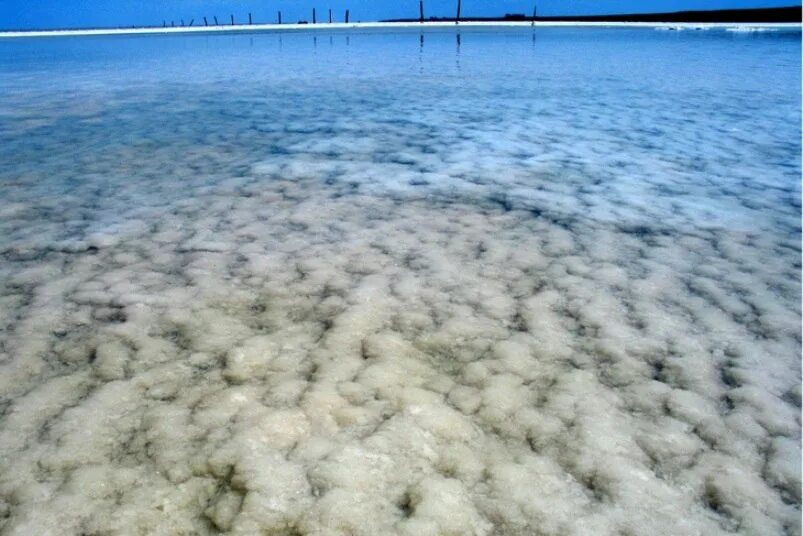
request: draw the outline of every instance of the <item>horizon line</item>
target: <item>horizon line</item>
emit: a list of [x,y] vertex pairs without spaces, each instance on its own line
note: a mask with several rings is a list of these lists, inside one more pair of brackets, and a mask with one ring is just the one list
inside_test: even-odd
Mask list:
[[[400,28],[412,29],[425,27],[434,28],[484,27],[489,28],[496,27],[527,28],[531,27],[531,21],[490,22],[486,21],[461,21],[459,25],[449,21],[401,22],[375,22],[303,24],[261,24],[207,27],[152,27],[40,30],[0,31],[0,38],[70,37],[87,36],[194,34],[277,32],[285,31],[290,32],[360,29],[377,29]],[[602,21],[546,21],[535,24],[535,27],[583,27],[616,28],[718,29],[748,30],[795,29],[800,30],[803,25],[799,22],[793,23],[705,22],[701,23]]]
[[[168,27],[163,19],[163,25],[72,26],[60,27],[20,28],[0,28],[0,34],[19,33],[83,31],[138,30],[152,29],[169,30],[180,30],[191,29],[195,31],[201,30],[220,31],[219,28],[226,28],[278,26],[307,26],[311,27],[341,25],[383,23],[410,23],[461,22],[465,23],[476,22],[575,22],[611,22],[696,23],[753,24],[780,23],[801,24],[801,18],[796,16],[794,20],[786,20],[782,17],[777,20],[682,20],[681,16],[726,14],[769,13],[780,13],[794,10],[803,13],[803,2],[796,4],[783,6],[750,8],[707,9],[649,12],[633,12],[597,15],[564,15],[530,16],[520,13],[506,13],[501,16],[468,16],[459,18],[446,16],[431,16],[422,20],[418,18],[403,18],[350,22],[324,22],[312,23],[302,19],[295,22],[280,23],[276,22],[255,22],[231,24],[222,24],[198,26],[190,25],[175,26],[172,21]],[[677,17],[679,20],[656,20],[651,17]]]

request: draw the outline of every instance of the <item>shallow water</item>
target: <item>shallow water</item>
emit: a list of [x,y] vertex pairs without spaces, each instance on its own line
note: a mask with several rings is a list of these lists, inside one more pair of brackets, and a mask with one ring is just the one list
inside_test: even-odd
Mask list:
[[555,534],[800,534],[800,150],[800,32],[549,29],[384,31],[325,33],[29,39],[0,42],[0,532],[4,534]]

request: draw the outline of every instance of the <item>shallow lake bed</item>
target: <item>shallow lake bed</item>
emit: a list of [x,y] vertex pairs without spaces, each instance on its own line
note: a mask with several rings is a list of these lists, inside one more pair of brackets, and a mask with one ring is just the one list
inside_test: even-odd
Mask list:
[[800,32],[787,30],[743,35],[723,30],[664,32],[649,28],[511,28],[240,35],[74,37],[0,42],[0,530],[7,534],[800,534]]

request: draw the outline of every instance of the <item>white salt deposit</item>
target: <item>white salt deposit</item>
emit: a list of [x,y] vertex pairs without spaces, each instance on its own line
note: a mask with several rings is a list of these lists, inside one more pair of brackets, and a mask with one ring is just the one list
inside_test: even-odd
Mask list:
[[[0,31],[0,38],[130,35],[233,33],[317,31],[323,32],[355,30],[370,30],[440,28],[454,28],[454,22],[440,21],[427,21],[423,23],[415,22],[365,22],[302,24],[293,23],[285,24],[260,23],[254,24],[226,24],[210,26],[148,27],[44,30]],[[771,31],[780,29],[793,30],[802,27],[800,23],[677,23],[609,21],[602,22],[540,21],[536,24],[541,28],[558,27],[621,28],[650,28],[674,30],[691,29],[699,30],[718,29],[727,29],[731,31]],[[463,21],[459,24],[465,28],[485,28],[489,29],[510,28],[529,28],[532,22],[502,21],[491,22],[477,21]]]
[[[396,202],[360,195],[334,199],[318,185],[302,180],[265,183],[253,178],[238,186],[193,196],[193,207],[182,216],[166,216],[144,235],[76,257],[65,271],[63,253],[36,261],[37,271],[3,270],[18,290],[6,296],[6,359],[1,376],[8,400],[0,442],[5,461],[2,479],[7,534],[52,534],[70,532],[232,533],[471,534],[621,531],[644,534],[779,533],[797,527],[800,482],[797,338],[795,294],[764,299],[758,290],[776,285],[776,267],[761,247],[733,262],[717,256],[711,244],[740,241],[741,232],[699,231],[648,249],[602,222],[578,227],[570,238],[559,224],[540,222],[525,211],[479,211],[461,203]],[[224,253],[195,239],[211,219],[218,222],[214,240],[230,245]],[[763,310],[791,320],[789,327],[765,320]],[[749,269],[751,277],[742,284],[727,275]],[[705,277],[697,257],[719,271]],[[10,304],[27,302],[15,320]],[[716,305],[721,291],[733,305]]]
[[[710,101],[733,96],[734,107],[688,117],[665,109],[644,125],[654,87],[604,106],[571,96],[584,123],[568,121],[546,81],[539,106],[505,70],[483,80],[503,86],[509,99],[493,113],[465,108],[465,101],[486,94],[466,78],[436,77],[431,87],[461,85],[467,96],[436,97],[439,107],[385,96],[383,81],[348,82],[352,96],[330,79],[264,86],[230,85],[225,94],[239,105],[215,104],[220,86],[187,87],[172,100],[161,90],[110,93],[108,108],[87,124],[65,103],[66,122],[53,111],[48,131],[4,129],[0,192],[0,532],[9,535],[112,534],[440,535],[609,534],[643,535],[800,534],[800,209],[796,130],[785,118],[800,112],[797,97],[760,108],[775,129],[739,132],[752,118],[738,115],[748,93],[695,93]],[[8,105],[32,97],[13,92],[0,99],[3,114],[48,115]],[[460,68],[481,71],[468,57]]]

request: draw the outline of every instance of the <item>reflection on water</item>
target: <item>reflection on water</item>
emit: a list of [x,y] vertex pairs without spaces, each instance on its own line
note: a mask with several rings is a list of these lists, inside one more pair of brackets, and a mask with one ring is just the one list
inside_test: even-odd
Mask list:
[[738,35],[726,32],[570,29],[475,30],[446,30],[0,40],[0,530],[10,534],[84,533],[245,534],[800,534],[800,33]]

